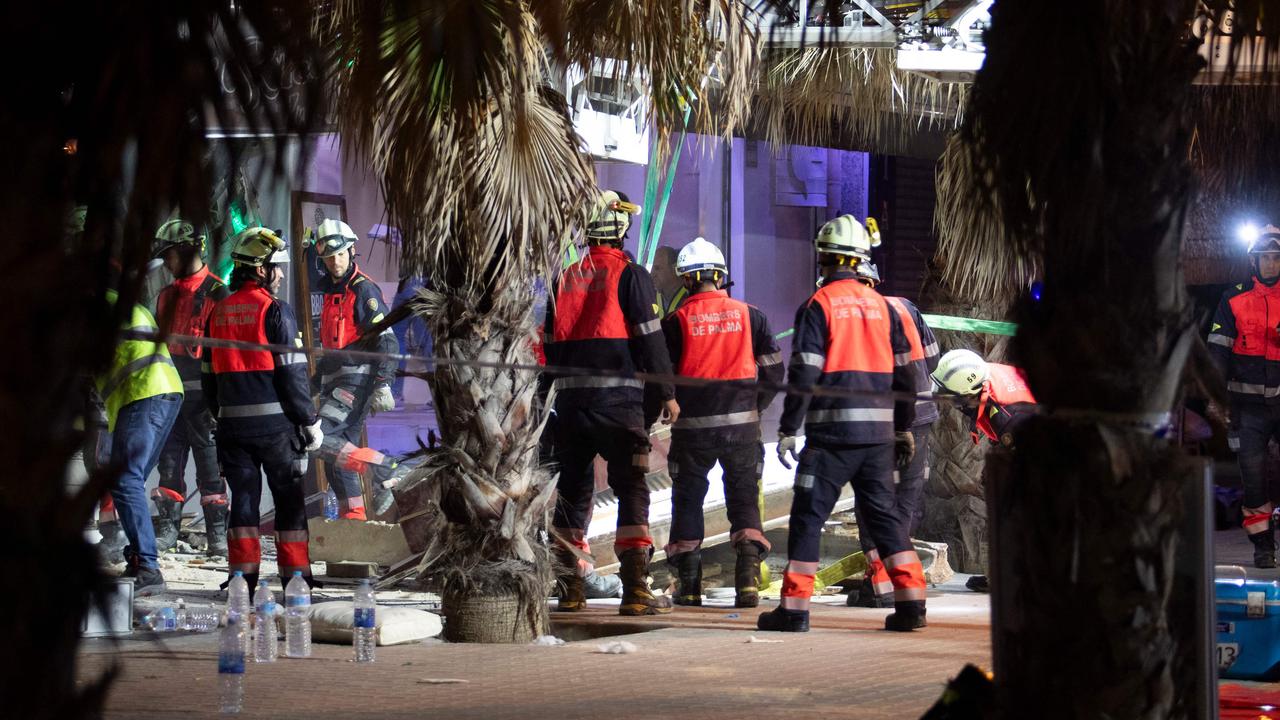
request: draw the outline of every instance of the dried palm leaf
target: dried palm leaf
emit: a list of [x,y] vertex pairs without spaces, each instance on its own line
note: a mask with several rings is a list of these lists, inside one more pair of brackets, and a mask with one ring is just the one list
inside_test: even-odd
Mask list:
[[773,49],[767,53],[762,71],[756,125],[762,128],[766,139],[776,145],[791,143],[866,149],[887,153],[901,147],[911,134],[922,128],[954,128],[961,122],[968,91],[968,83],[944,82],[916,73],[897,71],[896,50],[889,48],[812,47],[793,49]]

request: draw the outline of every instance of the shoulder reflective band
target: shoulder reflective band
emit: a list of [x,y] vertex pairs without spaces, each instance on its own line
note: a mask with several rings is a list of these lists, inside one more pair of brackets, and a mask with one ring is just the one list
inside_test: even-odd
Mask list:
[[[1017,323],[928,314],[921,314],[924,320],[932,330],[946,330],[1008,336],[1016,335]],[[794,334],[794,327],[775,334],[775,339],[781,339]]]

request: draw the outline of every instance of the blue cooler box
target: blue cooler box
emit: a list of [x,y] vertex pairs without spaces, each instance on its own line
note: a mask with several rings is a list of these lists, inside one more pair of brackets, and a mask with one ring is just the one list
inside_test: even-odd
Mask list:
[[[1216,653],[1220,677],[1225,678],[1253,680],[1275,680],[1280,677],[1280,581],[1248,580],[1243,567],[1217,568],[1215,581],[1216,627]],[[1224,572],[1238,574],[1239,578],[1220,577]]]

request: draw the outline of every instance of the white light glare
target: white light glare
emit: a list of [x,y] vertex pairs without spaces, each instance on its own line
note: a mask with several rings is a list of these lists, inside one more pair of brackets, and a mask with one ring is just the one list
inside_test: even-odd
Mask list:
[[1250,222],[1242,224],[1238,229],[1237,234],[1240,240],[1246,244],[1250,244],[1257,240],[1260,235],[1260,229],[1254,224]]

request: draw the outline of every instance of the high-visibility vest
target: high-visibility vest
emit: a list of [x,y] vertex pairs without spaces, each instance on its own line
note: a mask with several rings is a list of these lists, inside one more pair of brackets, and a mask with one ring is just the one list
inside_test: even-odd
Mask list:
[[1002,428],[995,427],[991,421],[992,416],[999,413],[1001,409],[1020,404],[1035,404],[1036,401],[1021,369],[1012,366],[995,363],[988,363],[990,376],[981,393],[976,418],[977,430],[994,442],[1002,443]]
[[[151,397],[172,393],[181,395],[183,391],[182,381],[165,344],[147,340],[123,339],[117,344],[111,368],[96,379],[96,386],[105,404],[109,430],[113,431],[120,410],[128,404]],[[157,334],[159,329],[153,316],[145,307],[135,304],[128,320],[122,330]],[[119,297],[115,291],[107,290],[107,300],[113,307]]]

